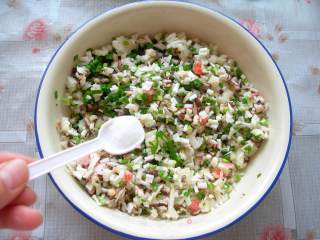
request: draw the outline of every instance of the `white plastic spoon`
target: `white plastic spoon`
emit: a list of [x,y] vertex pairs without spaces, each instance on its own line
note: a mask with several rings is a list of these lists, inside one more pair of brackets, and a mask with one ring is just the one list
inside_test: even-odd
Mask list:
[[72,161],[80,158],[95,151],[103,149],[112,155],[120,155],[131,151],[137,147],[143,142],[145,135],[143,127],[138,119],[132,116],[121,116],[112,119],[103,124],[100,129],[97,138],[88,141],[53,155],[47,158],[41,159],[30,164],[29,165],[29,180],[32,180],[51,171],[56,168],[64,165]]

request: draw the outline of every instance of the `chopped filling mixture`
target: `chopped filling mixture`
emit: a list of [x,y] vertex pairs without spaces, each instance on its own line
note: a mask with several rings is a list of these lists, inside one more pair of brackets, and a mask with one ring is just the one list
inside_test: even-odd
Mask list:
[[61,147],[68,148],[95,137],[101,125],[110,118],[123,115],[135,115],[143,124],[146,134],[145,142],[137,149],[130,153],[120,156],[112,156],[103,151],[96,152],[68,165],[69,172],[84,188],[97,204],[122,211],[132,215],[143,215],[158,219],[174,219],[209,212],[227,200],[236,183],[240,181],[246,167],[260,146],[268,137],[269,132],[267,112],[268,106],[258,90],[253,87],[235,61],[219,53],[215,46],[195,39],[188,39],[184,33],[159,33],[153,36],[144,35],[120,36],[113,39],[111,43],[96,49],[88,49],[83,56],[74,56],[75,66],[67,79],[65,95],[61,99],[70,114],[60,119],[56,127],[61,135]]

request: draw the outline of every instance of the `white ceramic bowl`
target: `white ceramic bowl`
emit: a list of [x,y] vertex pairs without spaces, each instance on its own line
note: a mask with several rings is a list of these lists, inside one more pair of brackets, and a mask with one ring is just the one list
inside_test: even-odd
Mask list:
[[[180,2],[150,2],[146,1],[127,5],[109,11],[90,20],[74,32],[57,50],[50,61],[44,73],[38,92],[35,113],[35,125],[38,148],[42,158],[60,150],[58,133],[55,128],[56,121],[62,114],[62,109],[55,106],[54,91],[63,93],[66,79],[72,68],[74,55],[84,52],[88,47],[97,47],[111,41],[112,37],[123,34],[142,33],[154,34],[160,31],[173,32],[185,32],[191,36],[195,36],[208,42],[216,43],[221,51],[237,61],[249,79],[262,94],[270,105],[269,115],[271,131],[270,138],[249,165],[243,178],[232,193],[230,200],[220,207],[208,214],[202,214],[192,218],[192,224],[185,219],[174,221],[157,221],[142,217],[133,217],[121,212],[98,206],[77,184],[71,176],[67,174],[64,167],[57,169],[50,174],[53,182],[67,201],[83,215],[99,225],[109,230],[130,238],[174,239],[198,237],[216,232],[238,221],[251,211],[269,192],[278,178],[286,160],[290,145],[291,135],[291,110],[289,97],[285,83],[277,66],[264,46],[244,28],[236,22],[220,13],[198,6]],[[257,174],[261,172],[261,177],[257,180]]]

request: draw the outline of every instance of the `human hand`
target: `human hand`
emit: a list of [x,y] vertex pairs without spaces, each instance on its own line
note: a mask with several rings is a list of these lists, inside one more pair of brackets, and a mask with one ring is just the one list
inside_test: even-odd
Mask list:
[[8,228],[18,230],[30,230],[35,228],[42,223],[42,217],[39,211],[28,206],[32,205],[36,200],[36,195],[31,188],[27,186],[29,175],[27,164],[33,160],[28,157],[11,153],[4,152],[0,152],[0,228]]

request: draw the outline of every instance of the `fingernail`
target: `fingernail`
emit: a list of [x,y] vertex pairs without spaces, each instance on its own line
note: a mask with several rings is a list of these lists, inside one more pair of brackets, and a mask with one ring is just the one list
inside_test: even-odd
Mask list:
[[26,164],[24,160],[19,159],[15,159],[8,162],[2,167],[0,169],[0,180],[3,182],[7,189],[12,190],[13,190],[22,185],[26,183],[28,176],[28,169]]

